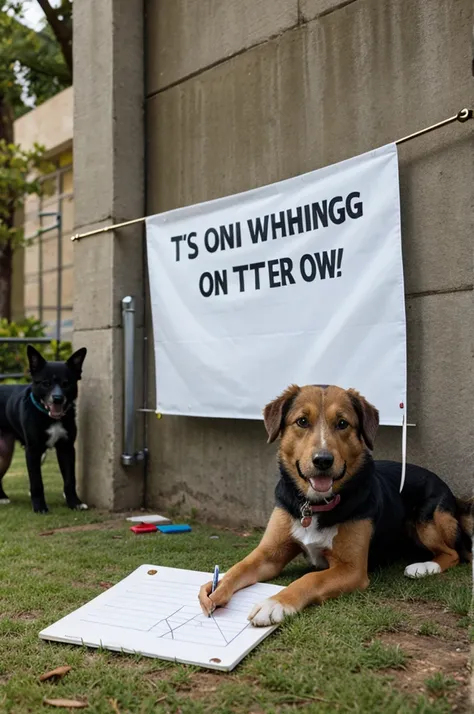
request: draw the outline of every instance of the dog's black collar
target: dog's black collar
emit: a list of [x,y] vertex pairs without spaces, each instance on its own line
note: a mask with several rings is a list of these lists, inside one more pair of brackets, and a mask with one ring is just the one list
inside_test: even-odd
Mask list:
[[45,414],[49,416],[49,413],[47,409],[41,404],[37,401],[33,393],[31,391],[30,393],[30,399],[34,406],[40,411]]
[[[372,489],[371,485],[375,470],[374,463],[371,455],[367,454],[365,459],[360,468],[348,481],[338,480],[342,487],[338,492],[341,496],[341,501],[332,511],[324,512],[317,515],[322,526],[326,527],[353,517],[353,515],[362,512],[367,507],[367,503],[372,497]],[[301,517],[301,509],[306,500],[306,496],[298,487],[294,479],[286,469],[284,464],[279,459],[280,478],[275,489],[275,496],[277,505],[287,511],[291,516],[299,521]]]

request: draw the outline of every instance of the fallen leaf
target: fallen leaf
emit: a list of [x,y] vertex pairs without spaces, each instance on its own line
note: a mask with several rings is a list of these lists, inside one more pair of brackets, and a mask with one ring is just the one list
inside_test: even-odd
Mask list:
[[62,699],[49,699],[45,698],[43,701],[44,703],[54,707],[63,708],[74,708],[78,709],[81,708],[85,708],[89,705],[87,702],[78,700]]
[[100,583],[99,581],[99,586],[103,588],[104,589],[108,589],[113,586],[113,583],[106,581],[101,581]]
[[59,679],[66,675],[72,668],[69,666],[60,666],[40,676],[39,679],[42,682],[52,679],[55,680]]
[[109,701],[115,714],[120,714],[120,709],[119,711],[118,703],[116,699],[110,699]]

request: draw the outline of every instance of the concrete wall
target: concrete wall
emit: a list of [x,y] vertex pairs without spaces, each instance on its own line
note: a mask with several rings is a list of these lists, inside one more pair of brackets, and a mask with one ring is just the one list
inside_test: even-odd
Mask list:
[[[74,116],[75,218],[76,232],[84,232],[142,215],[144,211],[143,60],[143,24],[142,3],[125,0],[81,0],[74,8]],[[88,350],[80,392],[79,416],[78,473],[81,496],[90,504],[112,509],[141,506],[143,499],[143,468],[123,469],[120,464],[122,445],[122,354],[121,299],[128,294],[136,295],[138,326],[142,326],[142,227],[133,227],[118,233],[102,234],[74,243],[75,294],[74,307],[75,347],[86,346]],[[137,374],[137,389],[141,381]]]
[[[241,191],[302,173],[371,149],[440,120],[472,104],[474,85],[471,69],[472,0],[232,0],[217,4],[211,0],[176,0],[172,3],[149,0],[147,20],[147,213],[153,213]],[[474,164],[472,160],[473,125],[451,126],[399,147],[408,325],[409,419],[418,425],[409,431],[409,459],[437,470],[458,491],[471,491],[474,436],[472,351],[473,265],[472,257]],[[244,520],[263,525],[271,508],[275,479],[274,448],[266,446],[262,423],[168,417],[150,420],[149,506],[197,507],[205,517],[232,522]],[[400,429],[380,430],[376,455],[400,457]],[[150,381],[149,401],[154,404],[154,383]]]
[[[264,185],[353,156],[442,119],[472,104],[474,81],[471,76],[472,0],[227,0],[218,4],[212,0],[146,1],[146,86],[143,90],[143,49],[141,4],[122,0],[81,0],[75,14],[75,122],[76,230],[82,231]],[[409,347],[409,419],[418,425],[409,432],[409,459],[435,469],[459,492],[471,489],[474,436],[472,352],[473,265],[472,258],[474,165],[471,151],[474,126],[450,126],[400,147],[400,163]],[[138,299],[139,343],[143,334],[141,229],[135,227],[81,240],[75,247],[75,343],[88,346],[80,409],[80,475],[83,495],[93,504],[114,508],[140,506],[144,495],[143,472],[120,467],[122,416],[122,346],[120,299],[129,292]],[[148,417],[150,460],[146,497],[149,507],[196,507],[204,517],[225,521],[264,524],[272,505],[275,448],[267,446],[262,422]],[[378,437],[377,456],[400,457],[400,430],[383,429]],[[153,355],[149,349],[149,407],[154,406]],[[137,390],[141,387],[142,370],[137,366]],[[144,336],[152,337],[148,318]]]

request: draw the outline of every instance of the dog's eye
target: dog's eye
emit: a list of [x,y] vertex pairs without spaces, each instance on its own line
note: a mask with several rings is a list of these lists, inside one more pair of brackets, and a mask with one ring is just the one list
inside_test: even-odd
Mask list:
[[66,388],[67,387],[69,386],[69,382],[66,378],[62,383],[62,387]]
[[49,388],[50,386],[50,381],[48,380],[43,380],[41,383],[41,385],[45,388]]
[[341,418],[342,419],[339,419],[336,425],[336,427],[338,430],[342,430],[346,429],[349,425],[349,424],[346,420]]
[[307,418],[305,417],[300,417],[296,422],[297,425],[302,428],[308,428],[309,426],[309,422]]

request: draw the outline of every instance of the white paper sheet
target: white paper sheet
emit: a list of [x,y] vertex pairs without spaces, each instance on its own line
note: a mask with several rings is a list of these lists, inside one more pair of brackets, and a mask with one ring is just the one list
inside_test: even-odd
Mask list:
[[127,577],[82,607],[40,632],[41,639],[108,649],[195,665],[218,670],[230,671],[258,644],[274,630],[276,626],[257,628],[248,623],[247,617],[253,605],[279,592],[282,588],[276,585],[259,583],[236,593],[226,608],[218,608],[210,618],[203,615],[198,600],[199,586],[213,578],[210,573],[163,567],[156,565],[142,565]]

